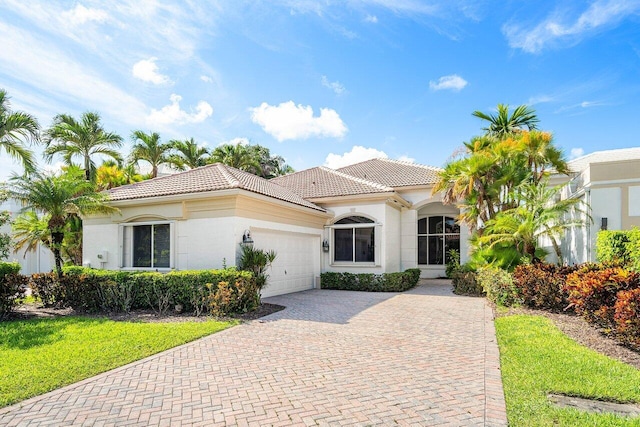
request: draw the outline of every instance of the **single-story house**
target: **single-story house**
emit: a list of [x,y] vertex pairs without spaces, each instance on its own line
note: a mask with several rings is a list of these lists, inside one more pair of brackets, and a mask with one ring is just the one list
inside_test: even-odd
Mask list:
[[468,230],[456,224],[458,208],[442,203],[439,195],[432,195],[431,190],[437,179],[439,168],[386,159],[374,159],[335,170],[324,167],[317,167],[269,180],[220,164],[214,164],[187,171],[109,190],[112,205],[120,209],[120,213],[84,218],[84,262],[95,268],[160,271],[213,268],[236,265],[240,244],[249,237],[257,248],[277,251],[277,257],[269,273],[269,285],[263,290],[263,297],[309,289],[317,287],[320,273],[330,271],[365,273],[394,272],[416,267],[422,269],[422,277],[443,277],[449,249],[460,249],[462,261],[466,260]]

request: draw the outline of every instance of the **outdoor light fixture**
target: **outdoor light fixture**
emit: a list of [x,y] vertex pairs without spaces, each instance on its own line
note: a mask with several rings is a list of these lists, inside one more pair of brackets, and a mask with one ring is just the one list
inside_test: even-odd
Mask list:
[[608,218],[606,217],[602,217],[601,220],[601,230],[607,230],[608,228]]
[[323,251],[325,252],[329,252],[329,244],[328,240],[325,239],[322,244]]
[[252,240],[250,232],[247,228],[244,233],[242,239],[242,243],[240,243],[244,246],[247,246],[252,247],[254,243],[253,238]]

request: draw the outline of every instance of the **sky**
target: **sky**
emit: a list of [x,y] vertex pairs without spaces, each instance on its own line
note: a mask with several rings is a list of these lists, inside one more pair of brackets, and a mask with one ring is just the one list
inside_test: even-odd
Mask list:
[[[482,133],[483,121],[472,116],[472,111],[494,112],[497,104],[530,105],[538,114],[541,129],[550,131],[569,159],[598,150],[638,146],[634,128],[640,120],[640,0],[545,1],[498,0],[257,0],[111,1],[0,0],[0,87],[9,93],[12,109],[29,112],[46,130],[56,114],[64,113],[79,118],[84,111],[98,111],[107,130],[119,133],[125,139],[124,154],[130,149],[132,130],[160,133],[163,141],[192,138],[211,149],[223,143],[251,143],[266,146],[298,170],[321,165],[336,168],[377,156],[442,167],[465,142]],[[0,151],[0,181],[22,168],[4,152]],[[54,160],[45,168],[55,168],[61,159]],[[32,146],[39,156],[43,147]]]

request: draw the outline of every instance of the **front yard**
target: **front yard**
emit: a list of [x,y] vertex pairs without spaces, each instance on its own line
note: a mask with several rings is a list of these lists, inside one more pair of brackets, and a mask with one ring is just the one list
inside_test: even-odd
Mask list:
[[234,325],[236,321],[215,321],[164,323],[120,322],[96,317],[69,316],[52,319],[19,320],[0,323],[0,408],[78,381],[227,328]]
[[622,417],[611,414],[599,414],[557,407],[549,401],[547,396],[551,393],[624,403],[629,402],[640,403],[640,371],[632,366],[610,358],[580,345],[565,335],[548,319],[542,316],[512,315],[496,319],[496,330],[500,348],[502,375],[509,422],[510,426],[640,426],[640,417]]

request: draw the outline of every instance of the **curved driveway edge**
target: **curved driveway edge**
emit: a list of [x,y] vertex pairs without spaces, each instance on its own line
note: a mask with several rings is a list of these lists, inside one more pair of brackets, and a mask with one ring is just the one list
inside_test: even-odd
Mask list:
[[79,425],[104,426],[189,425],[324,426],[413,425],[498,426],[507,424],[492,311],[483,299],[454,296],[445,281],[427,281],[415,289],[404,293],[370,293],[316,290],[269,298],[267,302],[285,305],[287,309],[262,319],[244,324],[0,410],[0,425]]

